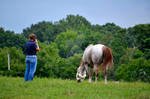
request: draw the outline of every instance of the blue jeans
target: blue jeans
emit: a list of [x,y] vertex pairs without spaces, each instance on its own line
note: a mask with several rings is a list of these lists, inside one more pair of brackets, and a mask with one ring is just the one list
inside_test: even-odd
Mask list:
[[26,60],[25,58],[26,64],[26,69],[24,79],[24,81],[32,81],[34,77],[34,74],[36,70],[37,62],[37,56],[33,55],[35,56],[26,56]]

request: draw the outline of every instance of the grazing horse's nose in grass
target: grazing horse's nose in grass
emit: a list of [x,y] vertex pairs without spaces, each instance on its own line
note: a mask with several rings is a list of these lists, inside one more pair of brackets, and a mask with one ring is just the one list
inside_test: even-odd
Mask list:
[[77,80],[78,83],[82,82],[80,81],[82,80]]

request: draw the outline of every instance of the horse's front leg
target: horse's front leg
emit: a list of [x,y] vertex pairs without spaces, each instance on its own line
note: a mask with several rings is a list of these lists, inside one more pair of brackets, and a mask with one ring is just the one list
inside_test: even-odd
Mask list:
[[98,65],[94,65],[93,72],[95,72],[95,83],[97,83],[98,79]]
[[93,82],[92,81],[92,71],[91,73],[89,66],[87,65],[89,64],[85,65],[85,67],[89,77],[89,83]]
[[93,82],[92,81],[92,72],[89,72],[89,83]]

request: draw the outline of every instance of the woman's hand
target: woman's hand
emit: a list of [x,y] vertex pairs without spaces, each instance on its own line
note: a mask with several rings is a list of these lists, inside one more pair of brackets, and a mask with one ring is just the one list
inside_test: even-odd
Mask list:
[[36,45],[38,42],[36,38],[35,41]]

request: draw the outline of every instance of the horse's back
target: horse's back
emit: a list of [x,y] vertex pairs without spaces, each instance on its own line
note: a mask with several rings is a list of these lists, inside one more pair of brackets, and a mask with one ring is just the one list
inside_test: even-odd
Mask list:
[[93,63],[99,63],[100,60],[102,60],[103,52],[103,50],[102,50],[104,46],[105,45],[99,44],[95,44],[97,45],[89,45],[85,50],[83,56],[83,58],[82,58],[84,62],[89,63],[90,65],[91,61]]
[[91,53],[91,58],[93,63],[96,64],[100,63],[101,60],[102,62],[103,54],[103,49],[104,45],[100,44],[98,44],[94,46],[93,47],[91,51],[92,55]]

